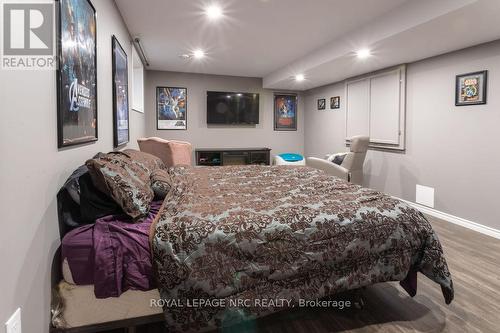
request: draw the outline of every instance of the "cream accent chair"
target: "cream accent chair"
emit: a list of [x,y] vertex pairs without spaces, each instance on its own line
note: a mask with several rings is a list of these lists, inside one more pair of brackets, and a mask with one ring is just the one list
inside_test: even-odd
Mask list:
[[158,157],[164,162],[167,167],[178,165],[192,165],[192,145],[187,142],[172,140],[167,140],[156,137],[151,137],[147,138],[141,138],[137,139],[140,150]]
[[[307,157],[307,165],[324,171],[329,174],[333,175],[350,182],[360,185],[362,185],[363,179],[363,166],[369,144],[369,137],[365,136],[355,136],[351,138],[350,152],[340,153],[328,155],[323,159],[312,157]],[[340,165],[333,163],[334,158],[339,155],[346,155]]]

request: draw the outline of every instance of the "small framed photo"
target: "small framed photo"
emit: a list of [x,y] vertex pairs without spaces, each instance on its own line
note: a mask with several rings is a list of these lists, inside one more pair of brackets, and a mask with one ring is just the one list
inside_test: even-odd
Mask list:
[[340,107],[340,96],[330,97],[330,109],[339,109]]
[[157,87],[156,95],[157,113],[157,130],[187,130],[187,88],[175,87]]
[[325,110],[326,104],[326,99],[322,98],[324,99],[318,99],[317,102],[317,106],[318,110]]
[[487,70],[484,71],[476,72],[459,75],[456,76],[456,96],[455,105],[458,106],[473,105],[477,105],[486,104],[487,100]]
[[274,94],[274,131],[297,131],[297,95],[291,94]]

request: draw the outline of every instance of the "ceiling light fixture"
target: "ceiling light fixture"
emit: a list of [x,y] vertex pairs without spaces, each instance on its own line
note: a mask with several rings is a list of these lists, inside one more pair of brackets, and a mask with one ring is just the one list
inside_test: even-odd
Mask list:
[[217,5],[214,4],[206,8],[205,12],[209,19],[214,20],[218,19],[223,15],[221,7]]
[[295,76],[295,80],[299,82],[302,81],[306,80],[305,79],[305,76],[302,74],[298,74]]
[[366,49],[361,49],[356,52],[356,56],[360,59],[365,59],[371,56],[371,52],[370,50],[365,48]]
[[202,50],[198,49],[193,52],[193,54],[194,58],[199,59],[203,58],[205,56],[205,52]]

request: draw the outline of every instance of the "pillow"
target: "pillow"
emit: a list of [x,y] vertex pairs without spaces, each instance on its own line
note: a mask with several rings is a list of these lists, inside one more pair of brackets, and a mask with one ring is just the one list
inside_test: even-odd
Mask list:
[[80,212],[83,223],[95,223],[95,220],[105,216],[111,215],[124,214],[121,208],[112,198],[95,187],[87,168],[87,172],[79,177],[80,195]]
[[[57,194],[58,210],[62,235],[72,229],[86,224],[93,223],[99,218],[108,215],[124,213],[112,198],[97,189],[92,182],[86,165],[82,165],[73,172],[68,178]],[[105,154],[99,153],[92,158],[96,158]]]
[[98,158],[89,160],[85,163],[89,169],[93,184],[101,191],[109,195],[123,210],[126,214],[135,219],[145,215],[149,212],[151,201],[153,200],[154,194],[150,186],[150,176],[149,167],[153,168],[153,164],[146,166],[147,162],[141,163],[135,161],[125,152],[112,152]]
[[331,162],[336,164],[340,166],[343,162],[343,161],[347,154],[342,154],[340,155],[336,155],[332,161]]
[[171,178],[167,170],[157,169],[151,175],[151,187],[155,195],[155,198],[160,199],[164,199],[170,190],[172,185]]
[[[76,169],[68,178],[60,190],[61,191],[66,191],[68,196],[77,204],[80,205],[80,177],[88,173],[88,169],[86,165],[82,165]],[[98,153],[92,158],[97,158],[103,155],[103,153]]]
[[166,169],[165,165],[161,159],[151,154],[136,150],[131,149],[127,149],[121,152],[129,157],[132,161],[132,162],[145,169],[150,175],[154,170],[161,169]]
[[76,204],[80,205],[80,187],[79,180],[81,176],[88,172],[88,168],[84,165],[83,165],[74,170],[73,172],[68,178],[60,190],[61,191],[66,191],[68,195]]

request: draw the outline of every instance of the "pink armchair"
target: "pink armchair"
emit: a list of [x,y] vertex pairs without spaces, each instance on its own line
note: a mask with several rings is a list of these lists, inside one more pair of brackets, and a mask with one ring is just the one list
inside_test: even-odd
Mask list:
[[158,157],[164,162],[167,167],[178,165],[192,165],[192,145],[187,142],[172,140],[167,140],[156,137],[151,137],[147,138],[140,138],[137,140],[140,150]]

